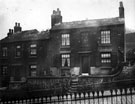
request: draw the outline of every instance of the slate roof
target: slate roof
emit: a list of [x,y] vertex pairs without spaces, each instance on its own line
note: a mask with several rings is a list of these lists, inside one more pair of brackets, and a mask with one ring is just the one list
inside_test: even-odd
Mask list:
[[117,17],[113,18],[109,18],[99,19],[87,20],[77,21],[69,22],[65,22],[57,24],[54,26],[53,26],[52,30],[61,29],[66,29],[77,28],[92,27],[106,26],[109,25],[124,24],[124,19],[122,18]]
[[1,40],[1,42],[12,42],[23,41],[34,40],[49,39],[49,31],[44,31],[40,32],[35,29],[31,30],[28,30],[20,32],[15,33],[10,36],[8,36]]

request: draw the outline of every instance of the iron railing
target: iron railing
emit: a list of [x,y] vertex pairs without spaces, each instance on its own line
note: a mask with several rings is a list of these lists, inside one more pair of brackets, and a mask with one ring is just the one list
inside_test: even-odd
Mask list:
[[[71,91],[70,93],[68,92],[56,93],[54,96],[53,92],[48,91],[44,90],[30,91],[24,92],[26,91],[5,91],[1,92],[0,101],[1,102],[0,104],[135,104],[135,80],[127,80],[125,81],[120,81],[109,83],[104,83],[99,85],[95,85],[94,88],[95,89],[84,90],[80,90],[73,93]],[[106,87],[102,87],[105,86],[108,84],[108,86]],[[110,88],[106,88],[109,87],[110,85]]]

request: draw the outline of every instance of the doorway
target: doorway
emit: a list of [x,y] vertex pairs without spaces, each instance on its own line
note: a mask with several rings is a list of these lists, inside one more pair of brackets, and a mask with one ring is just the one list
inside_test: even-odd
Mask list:
[[81,67],[82,73],[89,73],[89,69],[90,65],[89,63],[90,63],[89,55],[83,55],[81,58]]

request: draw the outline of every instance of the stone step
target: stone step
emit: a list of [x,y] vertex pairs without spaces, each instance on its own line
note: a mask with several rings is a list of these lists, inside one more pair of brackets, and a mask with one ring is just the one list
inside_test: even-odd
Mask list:
[[71,83],[71,87],[72,85],[75,86],[79,84],[77,83]]
[[72,93],[77,92],[78,80],[78,78],[75,78],[71,80],[70,86],[68,92],[68,93]]

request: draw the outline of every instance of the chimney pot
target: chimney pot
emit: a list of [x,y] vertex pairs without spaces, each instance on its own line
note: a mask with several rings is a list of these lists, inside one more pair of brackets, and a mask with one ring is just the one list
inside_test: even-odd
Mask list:
[[56,12],[57,11],[53,10],[53,14],[56,14]]
[[20,27],[20,23],[18,23],[18,27]]
[[59,11],[59,8],[57,8],[57,11]]
[[13,28],[11,31],[13,35]]
[[16,21],[15,26],[17,26],[17,22]]
[[12,31],[12,29],[9,29],[9,33],[13,32]]
[[121,0],[120,5],[120,7],[123,7],[123,2]]

